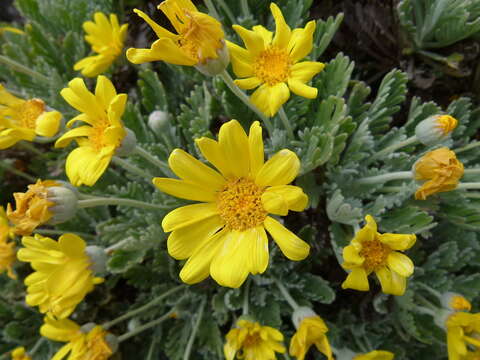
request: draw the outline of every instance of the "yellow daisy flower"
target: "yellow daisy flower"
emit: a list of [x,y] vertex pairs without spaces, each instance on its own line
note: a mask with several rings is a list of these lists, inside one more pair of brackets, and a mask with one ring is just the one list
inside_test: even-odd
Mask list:
[[324,63],[310,61],[298,62],[311,52],[313,44],[313,36],[315,29],[315,21],[308,22],[305,28],[297,28],[292,31],[286,23],[281,11],[275,3],[271,3],[270,7],[276,24],[275,36],[262,26],[254,26],[250,31],[238,25],[233,25],[233,28],[242,39],[245,45],[246,49],[230,42],[227,43],[230,53],[234,73],[241,79],[234,82],[242,89],[249,90],[261,86],[251,95],[251,101],[267,116],[274,116],[282,105],[289,99],[290,90],[300,96],[311,99],[317,97],[318,89],[305,84],[317,74],[324,69]]
[[67,128],[79,120],[88,124],[77,127],[67,132],[55,142],[55,147],[60,148],[67,146],[72,140],[76,140],[79,146],[68,155],[66,162],[66,173],[71,183],[75,186],[85,185],[93,186],[107,168],[112,158],[126,136],[127,132],[123,125],[121,118],[125,110],[127,94],[117,94],[116,90],[110,80],[104,76],[98,76],[95,94],[91,93],[86,87],[84,81],[80,78],[76,78],[69,82],[69,87],[62,90],[61,94],[67,102],[81,113],[67,123]]
[[480,313],[473,314],[464,312],[455,312],[448,317],[446,323],[447,336],[448,356],[448,360],[460,360],[475,359],[475,356],[480,353]]
[[359,354],[355,356],[354,356],[352,360],[393,360],[394,358],[394,354],[388,351],[380,350],[376,350],[363,354]]
[[74,66],[75,71],[81,70],[82,75],[89,77],[94,77],[104,72],[115,60],[122,52],[124,44],[127,34],[128,24],[119,25],[117,15],[110,13],[109,18],[103,13],[97,11],[94,15],[94,21],[87,21],[83,23],[83,28],[86,33],[85,39],[91,46],[93,51],[98,54],[84,58],[77,62]]
[[426,181],[415,193],[415,199],[420,200],[424,200],[429,196],[436,193],[450,191],[456,188],[464,173],[464,166],[456,157],[455,153],[446,147],[444,147],[431,151],[426,154],[415,163],[413,168],[415,180]]
[[203,202],[178,208],[165,215],[162,225],[165,232],[171,232],[167,243],[169,254],[176,259],[188,259],[180,273],[181,280],[189,284],[200,282],[210,274],[221,286],[239,287],[250,273],[254,274],[263,273],[267,268],[269,259],[268,240],[265,230],[269,232],[286,257],[292,260],[302,260],[308,255],[310,247],[303,241],[268,214],[286,216],[289,210],[302,211],[306,208],[308,199],[300,187],[289,185],[297,176],[300,166],[299,158],[291,150],[283,149],[265,162],[261,127],[258,122],[253,122],[248,136],[236,120],[232,120],[220,127],[219,142],[208,138],[197,139],[196,143],[205,158],[219,170],[219,173],[180,149],[174,149],[169,158],[169,166],[180,179],[156,178],[152,182],[162,191],[180,198]]
[[41,335],[52,340],[62,342],[68,342],[53,356],[52,360],[60,360],[64,359],[71,360],[107,360],[116,350],[117,344],[116,337],[106,332],[101,326],[93,324],[88,324],[81,327],[74,322],[68,319],[55,320],[47,316],[44,319],[44,323],[40,329]]
[[210,62],[217,62],[220,66],[217,73],[224,69],[228,64],[229,58],[224,39],[224,34],[221,24],[214,18],[198,11],[194,4],[189,0],[165,0],[158,7],[168,18],[177,33],[177,35],[156,24],[146,13],[134,8],[134,12],[147,22],[159,38],[152,45],[150,49],[128,49],[126,54],[129,61],[136,64],[154,61],[164,61],[175,65],[200,66],[199,71]]
[[58,318],[67,318],[88,293],[92,291],[95,285],[103,282],[103,278],[95,277],[91,270],[94,264],[87,251],[85,241],[76,235],[72,234],[64,234],[56,241],[50,238],[35,234],[34,237],[23,236],[22,243],[25,247],[18,250],[18,260],[25,262],[30,262],[32,267],[36,271],[25,278],[27,289],[26,303],[30,306],[39,306],[40,313],[45,313]]
[[224,346],[224,353],[226,360],[242,359],[247,360],[273,360],[277,358],[274,352],[285,353],[286,349],[282,344],[284,337],[279,331],[271,327],[266,326],[262,326],[258,323],[242,319],[237,321],[237,327],[230,330],[226,336],[227,343]]
[[333,360],[332,351],[327,336],[328,329],[325,323],[321,317],[317,315],[313,315],[302,319],[297,327],[297,330],[291,340],[289,349],[290,355],[294,356],[299,360],[304,360],[309,348],[313,345],[330,360]]
[[36,136],[52,137],[58,132],[62,116],[58,111],[48,111],[44,102],[40,99],[23,100],[11,94],[0,84],[0,150],[10,147],[22,140],[33,141]]
[[414,270],[414,264],[407,256],[399,252],[410,248],[416,243],[416,236],[413,234],[397,234],[389,233],[381,234],[377,232],[377,225],[372,216],[366,215],[366,225],[356,233],[350,244],[343,249],[343,254],[344,262],[341,266],[347,270],[351,270],[346,279],[342,284],[342,288],[347,289],[353,289],[361,291],[369,291],[368,275],[374,271],[381,284],[382,290],[385,294],[399,295],[403,295],[406,289],[406,278],[412,275]]
[[26,352],[24,347],[17,347],[12,351],[11,356],[12,360],[32,360],[32,359]]

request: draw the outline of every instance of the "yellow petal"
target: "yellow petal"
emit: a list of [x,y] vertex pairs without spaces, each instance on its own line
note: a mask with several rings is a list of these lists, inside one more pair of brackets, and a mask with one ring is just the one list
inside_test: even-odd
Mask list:
[[109,54],[100,54],[91,56],[84,58],[80,60],[74,64],[74,71],[81,71],[82,75],[86,77],[95,77],[100,74],[105,72],[115,60],[117,56]]
[[140,17],[145,21],[147,22],[149,26],[150,26],[157,36],[158,38],[165,37],[170,38],[174,40],[178,38],[178,35],[175,34],[167,30],[159,25],[154,21],[146,14],[138,9],[134,9],[133,11]]
[[310,247],[309,245],[287,229],[276,220],[270,217],[267,217],[264,222],[265,227],[279,247],[284,255],[291,260],[297,261],[302,260],[307,257],[309,253]]
[[95,91],[95,96],[98,102],[99,101],[103,108],[108,109],[110,104],[117,94],[116,90],[114,86],[110,80],[105,76],[97,76],[97,81]]
[[160,178],[158,177],[153,179],[153,184],[161,191],[170,195],[180,198],[195,201],[210,202],[214,202],[216,199],[215,193],[212,189],[208,189],[182,180],[173,179],[169,178]]
[[270,45],[272,41],[273,33],[261,25],[255,25],[257,26],[253,26],[252,30],[259,35],[263,39],[264,47],[266,48]]
[[256,56],[265,49],[265,45],[262,36],[254,31],[248,30],[238,25],[233,25],[232,27],[242,39],[247,49],[250,53],[252,57]]
[[278,111],[281,106],[289,99],[290,95],[289,89],[287,85],[282,82],[271,86],[264,84],[257,89],[251,96],[251,100],[255,105],[260,110],[268,117],[273,117]]
[[232,67],[234,72],[236,76],[242,78],[246,77],[250,77],[254,75],[252,64],[253,64],[254,60],[252,56],[249,51],[227,40],[227,45],[230,55]]
[[69,257],[73,259],[83,256],[86,248],[86,244],[84,240],[78,236],[70,233],[66,233],[61,236],[58,241],[59,246],[61,251]]
[[299,80],[289,79],[288,81],[288,85],[291,91],[297,95],[310,99],[314,99],[316,98],[318,93],[318,89],[307,85]]
[[93,186],[105,171],[108,166],[113,155],[113,150],[110,155],[106,154],[105,155],[99,154],[91,147],[82,146],[73,150],[68,156],[66,162],[66,173],[71,183],[75,186],[80,186],[84,184],[88,186]]
[[357,266],[362,265],[365,259],[361,256],[359,254],[356,248],[352,245],[349,245],[343,248],[343,258],[347,266],[346,268],[350,268],[352,266]]
[[250,168],[249,153],[249,147],[248,138],[245,132],[239,122],[235,120],[231,120],[221,126],[219,133],[219,142],[220,148],[223,153],[231,172],[237,177],[248,177]]
[[308,204],[308,198],[307,196],[300,187],[289,185],[279,185],[275,186],[268,187],[265,191],[265,193],[274,193],[282,197],[287,204],[289,210],[298,211],[304,211]]
[[176,209],[170,212],[163,218],[162,225],[164,231],[167,232],[173,231],[193,224],[218,214],[218,211],[216,203],[199,203],[201,204],[196,204],[184,206]]
[[292,34],[288,47],[290,53],[290,57],[294,63],[306,57],[311,51],[313,46],[313,34],[315,31],[315,21],[311,20],[313,21],[308,22],[304,29],[295,29]]
[[90,115],[94,118],[102,118],[104,115],[104,109],[101,108],[94,95],[87,89],[83,79],[79,78],[75,78],[68,83],[68,88],[62,89],[60,93],[65,100],[73,107],[79,111]]
[[387,262],[388,266],[391,270],[404,277],[408,277],[412,275],[414,271],[414,265],[411,259],[405,255],[395,251],[393,251],[388,255]]
[[289,150],[283,149],[278,152],[265,163],[259,171],[255,180],[256,184],[261,187],[267,186],[286,185],[293,181],[297,175],[300,168],[300,162],[296,154]]
[[365,269],[360,267],[352,270],[348,275],[346,279],[342,284],[342,289],[353,289],[361,291],[369,291],[369,285],[367,275]]
[[236,85],[242,89],[247,90],[253,89],[259,86],[262,82],[260,79],[254,76],[255,77],[251,77],[244,79],[238,79],[234,81]]
[[155,61],[164,61],[172,64],[179,65],[194,66],[197,62],[197,60],[190,56],[182,49],[170,38],[161,38],[153,43],[150,49],[141,49],[131,48],[127,50],[126,55],[129,61],[135,64],[140,64]]
[[390,294],[399,296],[403,295],[406,289],[406,278],[400,275],[395,272],[391,271],[386,267],[383,267],[375,271],[376,275],[380,282],[382,287],[382,291],[387,294]]
[[62,116],[58,111],[50,111],[48,112],[44,112],[37,118],[35,128],[35,133],[40,136],[51,137],[55,135],[59,131],[60,123]]
[[41,335],[55,341],[59,341],[64,342],[69,341],[79,333],[80,327],[74,322],[68,319],[55,320],[55,319],[48,317],[44,318],[45,323],[41,326],[40,331]]
[[261,198],[262,204],[265,210],[270,213],[277,215],[286,216],[288,213],[288,204],[284,198],[281,195],[274,192],[267,192],[267,191],[262,194]]
[[273,45],[282,48],[286,48],[290,40],[291,34],[291,29],[286,23],[282,13],[278,6],[274,3],[270,3],[270,9],[274,18],[276,26],[275,36],[273,41]]
[[262,134],[262,129],[259,122],[255,120],[252,124],[249,131],[248,142],[249,146],[250,166],[250,171],[251,175],[255,178],[258,172],[264,164],[264,148]]
[[203,137],[195,140],[196,146],[198,146],[203,156],[223,174],[223,176],[227,178],[233,176],[227,161],[223,152],[222,151],[218,142],[210,138]]
[[377,225],[375,221],[372,216],[368,215],[365,217],[366,223],[366,225],[359,230],[355,235],[354,241],[358,242],[365,242],[372,241],[375,239],[377,232]]
[[250,244],[250,253],[248,257],[247,256],[249,269],[252,274],[261,274],[267,269],[269,260],[268,238],[265,231],[263,227],[256,227],[245,231],[247,240]]
[[388,245],[392,250],[406,250],[411,248],[415,244],[416,240],[416,236],[413,234],[400,234],[387,233],[378,235],[378,240],[384,244]]
[[296,80],[301,81],[299,82],[305,83],[309,81],[317,74],[323,70],[326,65],[320,62],[304,61],[306,62],[301,62],[293,65],[290,72],[289,79]]

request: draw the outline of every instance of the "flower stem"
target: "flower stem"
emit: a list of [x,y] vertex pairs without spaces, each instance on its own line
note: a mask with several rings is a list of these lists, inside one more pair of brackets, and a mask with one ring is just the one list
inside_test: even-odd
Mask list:
[[122,335],[118,337],[118,342],[120,343],[138,334],[143,331],[155,326],[158,325],[166,320],[168,320],[175,311],[175,309],[172,309],[161,317],[138,327],[133,330]]
[[393,180],[408,179],[412,179],[413,175],[411,171],[401,171],[397,172],[394,172],[375,176],[369,177],[364,178],[357,180],[357,184],[373,184],[382,183]]
[[454,151],[456,154],[472,149],[480,146],[480,141],[474,141],[476,142],[472,142],[463,147],[454,150]]
[[148,183],[154,186],[152,182],[151,181],[153,177],[149,174],[143,170],[118,157],[114,156],[112,159],[113,163],[120,166],[126,170],[134,174],[144,178],[146,179]]
[[95,197],[97,198],[92,198],[78,201],[78,208],[84,208],[100,206],[109,205],[120,205],[133,207],[145,209],[150,210],[162,210],[167,209],[170,207],[162,205],[158,205],[136,200],[130,199],[119,198],[109,197]]
[[368,163],[375,161],[375,160],[393,152],[401,148],[415,143],[418,142],[418,138],[414,135],[414,136],[407,138],[406,140],[395,143],[374,154],[368,161]]
[[115,250],[121,247],[129,241],[131,240],[128,238],[126,238],[104,249],[105,253],[109,254],[113,252]]
[[464,189],[462,190],[471,189],[480,189],[480,182],[466,182],[464,183],[460,183],[457,187],[456,189]]
[[206,5],[208,10],[210,14],[211,15],[218,20],[220,20],[220,17],[212,1],[210,0],[204,0],[205,4]]
[[27,67],[7,57],[0,55],[0,63],[2,63],[8,66],[15,71],[25,74],[38,79],[46,83],[50,83],[50,79],[46,76],[35,71],[30,69]]
[[246,105],[254,112],[255,112],[264,123],[271,137],[273,133],[273,126],[269,118],[264,115],[250,100],[250,99],[234,82],[227,71],[225,69],[220,75],[224,82],[235,95]]
[[191,351],[193,346],[197,331],[198,331],[203,315],[204,310],[206,302],[206,298],[203,298],[200,308],[197,315],[197,318],[191,333],[184,353],[183,360],[189,360]]
[[[105,329],[108,329],[114,325],[125,320],[137,315],[150,308],[158,304],[165,298],[171,295],[180,290],[185,288],[185,285],[180,285],[176,287],[167,291],[158,297],[154,299],[148,303],[134,310],[128,312],[119,317],[104,324],[101,326]],[[169,316],[173,311],[173,310],[169,312]]]
[[464,173],[465,175],[472,174],[480,174],[480,168],[467,168],[469,169],[464,169]]
[[8,164],[4,161],[0,161],[0,168],[2,168],[16,175],[24,178],[33,183],[36,182],[36,178],[17,169],[13,166],[9,164]]
[[30,143],[26,141],[22,141],[18,143],[18,145],[40,157],[46,159],[48,158],[45,153],[44,153],[39,150],[34,146]]
[[241,7],[244,18],[245,16],[246,18],[250,16],[250,12],[248,2],[248,0],[240,0]]
[[242,315],[247,315],[249,311],[249,292],[251,284],[251,280],[249,278],[244,289],[243,303],[242,310]]
[[32,349],[28,352],[28,355],[33,358],[33,356],[43,344],[46,340],[46,338],[42,337],[41,337],[35,344]]
[[293,298],[285,287],[278,279],[274,278],[273,279],[285,299],[293,309],[294,310],[295,310],[300,307],[299,306],[295,300]]
[[279,109],[278,113],[282,122],[283,123],[286,130],[289,138],[293,140],[294,139],[294,135],[292,127],[288,118],[284,110],[283,106]]
[[133,153],[138,155],[147,161],[161,169],[164,174],[166,174],[166,170],[168,173],[170,170],[169,166],[163,161],[154,156],[144,149],[138,146],[137,145]]

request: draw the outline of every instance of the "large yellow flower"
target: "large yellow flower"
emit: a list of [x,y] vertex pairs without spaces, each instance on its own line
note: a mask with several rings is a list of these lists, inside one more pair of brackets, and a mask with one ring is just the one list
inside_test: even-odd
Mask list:
[[394,354],[388,351],[380,350],[375,350],[370,352],[363,354],[356,355],[352,360],[393,360],[394,358]]
[[110,19],[104,14],[97,11],[94,15],[94,21],[87,21],[83,23],[83,28],[86,33],[85,39],[91,46],[93,51],[98,54],[84,58],[77,62],[74,66],[75,71],[81,70],[82,75],[89,77],[94,77],[104,72],[115,60],[122,52],[125,40],[127,34],[128,24],[119,25],[117,15],[113,14],[109,15]]
[[154,61],[164,61],[172,64],[189,66],[200,65],[223,56],[222,51],[225,47],[224,34],[221,25],[217,20],[206,14],[199,12],[190,0],[165,0],[157,7],[164,12],[178,34],[175,34],[162,27],[152,20],[148,15],[137,9],[133,11],[147,22],[159,38],[152,45],[150,49],[138,49],[132,48],[128,50],[126,54],[129,61],[136,64]]
[[18,251],[18,260],[25,262],[30,262],[32,267],[36,271],[25,278],[27,289],[26,303],[31,306],[39,306],[39,311],[60,318],[64,318],[70,315],[87,294],[92,291],[95,285],[104,281],[101,277],[94,277],[92,270],[93,262],[86,252],[86,245],[83,239],[73,234],[63,234],[58,241],[36,234],[34,237],[23,236],[22,243],[25,247]]
[[450,191],[456,188],[464,173],[464,166],[456,157],[455,153],[446,147],[443,147],[429,152],[417,161],[414,166],[414,175],[416,180],[427,181],[415,192],[415,198],[418,200],[424,200],[429,196],[436,193]]
[[84,185],[93,186],[107,168],[113,156],[127,134],[121,119],[125,109],[127,98],[127,94],[117,94],[116,90],[110,80],[104,76],[98,76],[95,95],[86,88],[84,81],[80,78],[76,78],[69,82],[69,87],[62,90],[61,94],[67,102],[82,113],[66,123],[68,127],[77,121],[82,121],[88,124],[77,127],[69,131],[56,141],[55,147],[66,147],[72,140],[76,140],[79,146],[68,155],[66,162],[66,173],[71,183],[76,186]]
[[258,323],[242,319],[237,321],[237,326],[229,331],[226,337],[227,342],[224,346],[224,353],[226,360],[242,359],[247,360],[273,360],[277,358],[274,352],[285,353],[286,349],[281,343],[285,337],[277,330],[271,327],[266,326],[262,326]]
[[350,244],[343,249],[343,254],[344,262],[341,266],[347,270],[351,270],[346,279],[342,284],[342,288],[349,289],[347,288],[363,291],[369,291],[368,275],[374,271],[380,282],[384,293],[395,295],[403,295],[406,288],[406,278],[412,275],[414,270],[413,262],[405,255],[399,252],[411,248],[417,240],[415,234],[397,234],[389,233],[381,234],[377,232],[377,225],[372,216],[366,215],[366,225],[356,233]]
[[177,259],[188,259],[180,274],[181,279],[189,284],[201,281],[210,274],[222,286],[239,287],[250,273],[254,274],[263,273],[267,268],[269,259],[268,240],[265,230],[269,232],[286,257],[292,260],[302,260],[308,255],[310,246],[303,241],[267,213],[285,216],[289,210],[302,211],[307,206],[308,198],[299,187],[289,185],[298,173],[300,165],[299,159],[291,150],[283,149],[265,162],[261,127],[257,121],[253,123],[248,137],[236,119],[221,126],[218,141],[207,138],[196,139],[196,143],[206,159],[217,168],[219,172],[204,164],[180,149],[174,150],[169,158],[170,169],[181,179],[156,178],[152,181],[162,191],[177,197],[203,203],[184,206],[169,212],[162,221],[164,232],[171,232],[167,242],[169,254]]
[[32,359],[26,352],[24,347],[17,347],[12,351],[11,356],[12,360],[32,360]]
[[62,115],[57,111],[48,111],[44,102],[40,99],[35,98],[29,100],[25,100],[18,98],[11,94],[0,84],[0,150],[5,149],[13,145],[22,140],[33,141],[36,136],[52,137],[58,132]]
[[473,314],[465,312],[455,312],[448,317],[446,323],[447,336],[448,356],[448,360],[460,360],[475,359],[475,357],[480,351],[480,313]]
[[47,316],[44,319],[44,323],[40,329],[41,335],[55,341],[68,342],[53,356],[52,360],[60,360],[64,359],[71,360],[107,360],[114,352],[114,344],[110,344],[111,340],[115,342],[113,337],[100,326],[96,325],[81,327],[74,322],[68,319],[55,320]]
[[319,351],[325,355],[329,360],[333,359],[332,352],[327,336],[328,329],[324,321],[318,316],[312,316],[310,317],[306,317],[302,319],[294,335],[291,340],[289,351],[290,355],[294,356],[299,360],[304,360],[305,357],[309,349],[312,345],[315,345]]
[[281,11],[275,3],[271,3],[270,7],[276,24],[275,36],[262,26],[254,26],[252,30],[248,30],[238,25],[233,25],[234,29],[242,39],[247,49],[228,42],[234,73],[242,80],[235,80],[236,84],[243,89],[248,90],[260,86],[251,96],[252,101],[266,116],[274,116],[282,105],[289,99],[290,90],[296,94],[311,99],[316,98],[318,90],[305,84],[324,68],[324,63],[308,61],[298,62],[311,52],[313,44],[313,34],[315,30],[315,21],[308,22],[305,28],[297,28],[292,31],[286,23]]

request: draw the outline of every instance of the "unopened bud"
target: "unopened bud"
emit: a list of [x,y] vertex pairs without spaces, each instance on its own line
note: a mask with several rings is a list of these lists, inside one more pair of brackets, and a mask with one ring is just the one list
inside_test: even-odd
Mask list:
[[470,311],[471,309],[471,304],[466,298],[461,295],[457,293],[451,292],[447,292],[443,294],[442,293],[441,302],[442,306],[446,309],[453,311]]
[[120,145],[116,150],[116,155],[122,157],[124,157],[130,155],[134,150],[137,144],[137,141],[136,136],[134,132],[127,128],[125,128],[127,134],[126,135],[123,139]]
[[157,136],[159,136],[164,132],[168,125],[170,120],[170,114],[167,112],[159,110],[154,110],[149,116],[148,121],[148,125]]
[[57,224],[62,223],[70,219],[75,216],[77,210],[78,198],[78,191],[69,184],[62,181],[57,182],[62,186],[57,186],[49,187],[47,191],[47,199],[55,204],[53,206],[49,207],[49,211],[53,214],[52,218],[47,222],[50,224]]
[[456,127],[458,123],[456,119],[449,115],[433,115],[422,121],[416,126],[415,130],[415,134],[418,140],[423,144],[428,146],[433,145],[446,139],[449,135]]
[[311,308],[305,307],[299,307],[293,312],[292,317],[292,321],[296,328],[297,329],[298,329],[302,320],[306,318],[318,316]]
[[209,76],[214,76],[219,74],[226,69],[230,62],[230,57],[228,49],[225,43],[223,45],[217,52],[218,57],[215,59],[208,59],[203,63],[199,63],[194,67],[203,74]]

